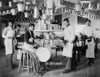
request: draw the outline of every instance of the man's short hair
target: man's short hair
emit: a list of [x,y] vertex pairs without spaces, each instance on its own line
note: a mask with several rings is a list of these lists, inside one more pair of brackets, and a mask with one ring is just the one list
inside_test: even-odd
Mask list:
[[87,20],[90,24],[91,22],[92,21],[88,19],[84,22],[87,22]]
[[66,21],[69,22],[69,20],[70,19],[66,18],[62,21]]
[[8,26],[10,22],[11,23],[13,24],[13,21],[12,20],[8,20],[7,23]]
[[22,26],[18,24],[17,27],[21,27]]
[[35,27],[35,24],[31,23],[29,25],[30,28],[31,26]]
[[8,23],[11,23],[9,22],[13,23],[13,21],[12,20],[8,20]]

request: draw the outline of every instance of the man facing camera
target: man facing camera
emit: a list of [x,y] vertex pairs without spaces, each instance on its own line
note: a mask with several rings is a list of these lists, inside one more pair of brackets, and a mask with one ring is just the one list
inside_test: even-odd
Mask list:
[[64,29],[63,33],[64,37],[64,44],[65,42],[63,49],[63,54],[62,52],[63,56],[67,57],[66,58],[66,66],[64,71],[63,72],[63,73],[67,73],[71,71],[72,70],[71,66],[72,66],[71,60],[72,61],[73,47],[73,42],[75,38],[75,34],[73,26],[70,25],[69,20],[70,19],[66,18],[64,20]]

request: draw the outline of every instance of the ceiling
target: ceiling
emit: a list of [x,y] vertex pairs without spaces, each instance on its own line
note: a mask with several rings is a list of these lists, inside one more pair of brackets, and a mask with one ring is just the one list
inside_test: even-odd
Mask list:
[[78,3],[78,1],[90,1],[98,3],[99,2],[100,4],[100,0],[67,0],[65,1],[69,1],[73,3]]
[[[79,1],[89,1],[100,2],[100,0],[65,0],[67,1],[71,1],[69,2],[75,3]],[[0,0],[0,1],[5,2],[11,1],[13,0]],[[41,1],[42,0],[40,0],[40,1]]]
[[[89,11],[96,15],[99,15],[100,17],[100,10],[95,10],[97,11],[93,10],[91,10]],[[1,1],[3,2],[3,5],[8,6],[8,2],[13,0],[0,0]],[[80,0],[67,0],[65,1],[71,1],[69,2],[75,3],[79,1]],[[90,1],[98,3],[99,2],[100,4],[100,0],[89,0]],[[38,0],[38,2],[44,1],[42,0]],[[85,1],[83,0],[81,0],[81,1]],[[86,1],[88,0],[85,0]]]
[[[65,1],[69,1],[73,3],[77,3],[79,1],[90,1],[98,3],[99,2],[100,4],[100,0],[67,0]],[[8,5],[8,2],[13,0],[1,0],[0,1],[4,2],[3,3],[3,4]],[[41,2],[41,0],[37,0],[40,2]]]

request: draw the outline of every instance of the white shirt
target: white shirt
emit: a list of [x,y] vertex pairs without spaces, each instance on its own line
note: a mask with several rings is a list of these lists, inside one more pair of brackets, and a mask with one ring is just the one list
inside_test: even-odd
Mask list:
[[8,26],[9,27],[4,28],[2,35],[3,38],[14,37],[15,33],[15,32],[12,28]]
[[90,26],[86,26],[85,28],[84,26],[83,34],[88,36],[89,37],[94,35],[94,31],[92,27]]
[[69,26],[65,28],[64,31],[64,40],[71,41],[72,42],[75,38],[75,32],[73,27],[71,26]]

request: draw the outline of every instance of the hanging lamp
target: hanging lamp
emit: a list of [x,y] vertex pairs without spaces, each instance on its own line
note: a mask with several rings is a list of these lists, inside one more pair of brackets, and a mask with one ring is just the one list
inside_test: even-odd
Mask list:
[[0,0],[0,7],[2,7],[2,2]]
[[11,10],[7,10],[6,13],[7,14],[11,14]]
[[12,7],[12,3],[13,2],[9,1],[9,7]]
[[81,4],[80,3],[76,3],[75,6],[75,11],[81,11]]
[[53,2],[54,4],[53,0],[47,0],[46,2],[47,6],[46,13],[48,15],[53,15]]
[[13,2],[17,2],[19,0],[13,0]]
[[2,15],[1,11],[0,14],[1,15]]
[[36,0],[32,0],[32,4],[36,4]]
[[25,5],[24,4],[20,2],[20,3],[17,4],[18,11],[23,12],[25,9]]
[[29,10],[29,6],[27,4],[25,7],[26,12],[27,11]]
[[7,12],[3,11],[2,15],[6,15],[6,13]]
[[100,3],[97,3],[97,9],[100,9]]
[[24,14],[25,18],[28,18],[29,16],[28,12],[25,12]]
[[6,14],[9,14],[9,10],[8,11],[7,9]]
[[47,15],[45,13],[42,15],[42,19],[46,20],[47,19]]
[[19,0],[17,1],[23,2],[26,0]]
[[35,5],[34,10],[34,18],[38,18],[39,14],[38,9]]
[[16,9],[12,8],[14,9],[11,9],[11,11],[12,15],[16,15]]
[[47,0],[47,8],[53,8],[53,0]]

